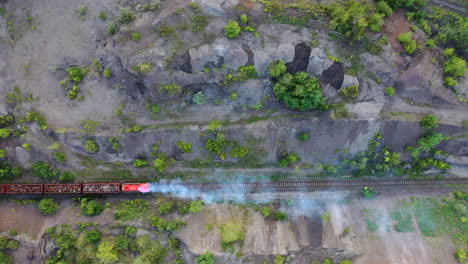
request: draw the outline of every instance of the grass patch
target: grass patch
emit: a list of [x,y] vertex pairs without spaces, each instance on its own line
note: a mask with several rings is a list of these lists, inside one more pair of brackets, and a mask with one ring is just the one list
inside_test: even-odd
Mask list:
[[393,229],[397,232],[409,232],[414,231],[413,220],[411,210],[412,209],[407,206],[403,205],[402,207],[392,212],[390,215],[393,222]]
[[147,214],[149,207],[149,202],[146,201],[142,199],[137,199],[133,200],[128,200],[120,201],[116,209],[114,217],[117,221],[118,220],[126,221],[135,219]]

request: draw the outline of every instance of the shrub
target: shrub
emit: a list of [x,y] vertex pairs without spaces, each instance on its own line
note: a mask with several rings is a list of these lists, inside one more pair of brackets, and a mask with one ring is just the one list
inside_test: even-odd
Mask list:
[[433,39],[428,39],[426,42],[426,46],[429,48],[433,48],[435,45],[435,40]]
[[365,187],[361,189],[361,196],[366,199],[372,199],[376,194],[375,190],[373,188]]
[[275,216],[275,220],[279,221],[283,221],[287,220],[288,216],[289,215],[285,212],[279,211],[277,212],[276,212],[274,216]]
[[283,158],[279,160],[278,165],[282,167],[288,167],[293,164],[299,161],[300,159],[297,155],[297,154],[293,152],[287,155],[284,153],[282,154]]
[[79,67],[71,67],[66,70],[66,71],[70,79],[76,83],[80,83],[86,74],[87,71],[86,70]]
[[159,172],[162,172],[166,170],[169,166],[169,165],[165,158],[158,158],[154,160],[153,161],[153,165],[155,169]]
[[241,241],[244,239],[244,235],[241,224],[238,222],[230,221],[225,223],[220,226],[221,239],[223,243],[227,244],[232,243],[237,241]]
[[463,249],[460,249],[456,251],[455,256],[456,260],[460,263],[464,263],[467,258],[466,253]]
[[138,32],[133,32],[131,36],[134,41],[137,41],[141,39],[141,34]]
[[203,91],[200,91],[198,92],[193,96],[192,101],[197,105],[202,105],[206,103],[207,101],[205,94],[204,95]]
[[443,139],[443,138],[442,134],[438,133],[433,133],[418,139],[417,141],[423,150],[429,151],[440,143]]
[[76,10],[77,14],[79,15],[80,19],[84,21],[86,18],[87,13],[88,9],[89,8],[85,5],[80,5]]
[[209,20],[207,16],[201,15],[193,15],[195,16],[191,17],[191,23],[189,27],[190,31],[194,32],[198,32],[203,30],[208,26],[209,22]]
[[138,168],[142,168],[147,166],[148,164],[148,162],[144,160],[139,159],[135,159],[133,163],[133,166]]
[[234,101],[238,99],[238,94],[235,92],[234,92],[230,94],[229,97],[230,100]]
[[385,90],[385,94],[388,96],[393,96],[395,92],[395,91],[394,87],[388,86],[390,87],[386,87]]
[[133,70],[139,73],[146,74],[152,71],[153,67],[153,66],[152,62],[148,62],[144,63],[140,63],[132,68]]
[[237,22],[233,20],[230,20],[225,27],[225,33],[226,37],[231,38],[236,38],[241,32],[241,28]]
[[33,174],[37,177],[39,177],[43,179],[51,180],[52,179],[60,174],[60,171],[52,169],[51,165],[47,163],[41,161],[37,161],[32,167]]
[[408,54],[412,54],[417,48],[417,44],[415,40],[413,39],[412,38],[412,32],[402,33],[398,38],[398,41],[403,44],[404,49]]
[[6,138],[10,136],[10,131],[8,129],[4,128],[0,129],[0,138]]
[[171,83],[173,84],[169,84],[161,85],[161,89],[171,94],[177,94],[181,92],[182,89],[183,88],[175,83]]
[[[363,1],[346,0],[341,3],[334,3],[329,5],[328,10],[330,14],[331,18],[330,22],[333,29],[338,31],[342,33],[347,37],[351,37],[355,40],[360,40],[364,35],[365,31],[369,24],[369,18],[374,14],[370,11],[370,7],[367,2]],[[373,21],[373,25],[377,25],[377,21]],[[376,29],[375,27],[372,29]],[[376,17],[372,18],[375,19]]]
[[209,125],[208,130],[213,131],[217,130],[221,125],[221,122],[220,121],[215,119],[215,120],[210,121]]
[[455,55],[452,55],[444,64],[443,69],[445,74],[455,78],[463,76],[466,69],[466,61],[459,57]]
[[439,122],[438,118],[432,115],[427,115],[423,117],[420,122],[421,127],[422,127],[426,129],[433,129],[438,127],[438,122]]
[[103,20],[106,20],[107,18],[107,16],[105,12],[99,12],[98,17]]
[[444,84],[448,87],[453,87],[458,85],[458,81],[454,80],[453,78],[448,76],[449,77],[445,77],[444,82]]
[[80,121],[80,126],[84,128],[87,134],[93,134],[97,131],[96,130],[100,123],[101,122],[89,119],[84,120]]
[[101,240],[101,236],[100,232],[96,230],[91,230],[93,231],[86,232],[86,233],[85,237],[87,242],[90,243],[94,244],[99,242]]
[[274,264],[283,264],[286,258],[284,256],[280,255],[275,255],[274,262]]
[[245,158],[249,151],[250,150],[246,147],[235,147],[230,153],[230,154],[232,157]]
[[309,140],[309,134],[305,132],[299,132],[297,136],[299,141],[303,141],[304,142]]
[[324,259],[323,262],[323,264],[332,264],[332,261],[329,259]]
[[106,77],[111,77],[111,75],[112,75],[110,70],[106,68],[103,70],[103,76]]
[[11,162],[7,161],[0,161],[0,180],[17,177],[18,176],[22,173],[22,169],[19,167],[13,167],[11,166]]
[[135,14],[129,9],[131,8],[120,8],[120,9],[119,13],[117,17],[117,21],[121,24],[128,24],[132,22],[135,18]]
[[90,216],[99,215],[104,209],[104,207],[99,203],[91,198],[81,198],[80,201],[79,207],[82,214],[85,215]]
[[375,32],[380,32],[382,27],[384,23],[383,19],[384,15],[383,14],[375,13],[374,13],[369,16],[368,25],[370,31]]
[[9,230],[8,234],[12,236],[15,236],[19,234],[19,232],[15,229],[11,229],[13,230]]
[[350,261],[348,260],[344,260],[339,263],[341,264],[354,264]]
[[160,106],[159,106],[155,104],[149,103],[147,104],[146,104],[145,108],[150,112],[152,117],[154,118],[157,117],[157,113],[158,114],[160,110]]
[[358,97],[359,93],[359,88],[357,85],[353,85],[351,86],[345,87],[339,91],[340,96],[341,96],[347,99],[355,99]]
[[324,212],[320,217],[323,223],[326,223],[330,221],[331,220],[331,216],[329,212]]
[[12,257],[6,253],[0,251],[0,263],[5,264],[9,264],[13,263],[12,261]]
[[13,240],[8,240],[8,241],[5,247],[6,249],[15,250],[18,248],[19,244],[17,241]]
[[60,183],[69,183],[74,181],[76,176],[75,174],[69,171],[64,171],[60,177],[59,178]]
[[8,126],[14,123],[14,117],[11,115],[0,115],[0,128],[3,128]]
[[109,22],[106,31],[108,35],[113,35],[117,32],[118,28],[118,25],[113,22]]
[[127,226],[125,232],[126,234],[131,235],[135,234],[137,230],[138,229],[132,226]]
[[170,26],[166,24],[162,24],[159,28],[158,31],[161,36],[169,36],[173,31],[174,33],[175,28]]
[[89,153],[96,153],[99,149],[99,148],[95,141],[91,140],[86,140],[84,146],[85,151]]
[[197,201],[192,201],[190,202],[188,212],[193,213],[198,213],[202,211],[204,205],[202,200],[195,200]]
[[213,264],[215,263],[213,254],[210,252],[206,252],[195,259],[195,263],[198,264]]
[[191,142],[187,142],[177,141],[177,143],[176,144],[179,149],[183,152],[187,153],[191,153],[192,151],[192,144]]
[[39,202],[39,211],[45,215],[51,215],[56,213],[59,207],[59,206],[53,199],[45,198]]
[[296,109],[304,111],[313,109],[326,110],[328,107],[327,103],[327,98],[323,96],[319,83],[317,79],[308,77],[307,73],[303,72],[299,72],[294,75],[286,73],[286,67],[283,61],[280,61],[270,65],[270,74],[275,80],[273,91],[278,101],[284,102],[290,109]]
[[67,159],[66,154],[62,152],[55,152],[54,151],[53,156],[56,160],[57,161],[61,163],[65,162]]
[[377,1],[376,7],[378,12],[385,15],[387,17],[392,15],[393,13],[393,11],[391,7],[384,1],[379,1],[378,3]]
[[260,210],[260,214],[265,217],[269,217],[272,213],[272,208],[270,207],[261,207]]
[[166,214],[170,213],[172,210],[174,205],[173,202],[169,201],[168,202],[162,203],[159,207],[158,209],[159,213],[163,215]]

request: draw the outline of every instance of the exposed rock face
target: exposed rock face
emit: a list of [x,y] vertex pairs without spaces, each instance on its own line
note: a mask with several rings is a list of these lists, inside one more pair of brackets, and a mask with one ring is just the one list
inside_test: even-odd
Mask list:
[[344,76],[343,82],[340,88],[341,89],[351,86],[359,86],[359,82],[357,78],[353,76],[349,75],[344,75]]
[[204,10],[205,11],[211,15],[216,16],[222,16],[226,15],[224,8],[229,8],[237,5],[238,4],[238,0],[199,0],[198,3]]
[[15,148],[15,152],[17,161],[21,163],[27,163],[30,158],[29,152],[28,152],[23,148],[18,146],[16,147]]
[[4,18],[0,16],[0,39],[7,39],[9,36],[7,28],[7,20]]
[[333,65],[333,61],[329,59],[328,59],[323,49],[317,48],[313,48],[310,53],[309,59],[309,63],[307,69],[307,73],[310,75],[318,75],[322,74],[324,70],[326,70]]

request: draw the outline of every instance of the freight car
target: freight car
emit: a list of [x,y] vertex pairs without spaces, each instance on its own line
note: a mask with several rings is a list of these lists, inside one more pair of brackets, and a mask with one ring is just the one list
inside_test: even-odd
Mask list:
[[116,193],[145,193],[149,191],[149,183],[130,183],[126,184],[114,183],[85,183],[83,184],[0,184],[0,194],[68,194],[91,193],[95,194]]

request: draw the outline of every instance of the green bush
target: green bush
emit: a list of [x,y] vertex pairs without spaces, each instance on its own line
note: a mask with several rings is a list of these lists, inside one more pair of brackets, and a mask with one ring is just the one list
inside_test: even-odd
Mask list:
[[442,141],[444,137],[439,133],[433,133],[418,139],[417,141],[423,150],[429,151],[436,146]]
[[330,221],[331,220],[331,216],[329,212],[324,212],[320,217],[323,223],[326,223]]
[[244,240],[244,232],[243,232],[241,224],[238,222],[232,221],[230,221],[220,225],[220,227],[221,239],[223,243],[227,244],[235,242]]
[[127,226],[125,232],[126,234],[131,235],[135,234],[137,230],[138,229],[132,226]]
[[393,96],[395,92],[395,91],[394,87],[388,86],[390,87],[386,87],[385,90],[385,94],[388,96]]
[[231,152],[230,153],[231,156],[234,157],[242,158],[246,157],[249,151],[250,150],[246,147],[242,147],[238,146],[238,147],[233,148]]
[[16,177],[22,174],[22,169],[19,167],[12,167],[10,161],[0,161],[0,180],[2,180]]
[[80,83],[83,79],[87,72],[87,70],[79,67],[71,67],[66,70],[70,79],[76,83]]
[[339,263],[341,264],[352,264],[354,263],[348,260],[344,260]]
[[445,62],[443,67],[444,73],[451,77],[457,78],[463,76],[465,71],[466,71],[466,61],[459,57],[450,53],[446,52],[446,54],[448,54],[449,59]]
[[147,167],[148,163],[147,161],[139,159],[135,159],[133,163],[133,166],[139,168]]
[[303,141],[304,142],[309,140],[309,134],[305,132],[301,132],[299,133],[298,133],[297,137],[299,141]]
[[164,37],[164,36],[168,36],[173,32],[175,31],[175,28],[166,24],[162,24],[159,28],[158,31],[160,35]]
[[286,259],[284,256],[280,255],[275,255],[274,262],[274,264],[283,264]]
[[89,153],[96,153],[99,149],[99,148],[95,141],[91,140],[86,140],[84,146],[85,151]]
[[213,254],[211,252],[207,252],[199,256],[195,259],[195,263],[198,264],[214,264],[215,262]]
[[134,41],[137,41],[141,39],[141,34],[138,32],[133,32],[131,36]]
[[169,166],[169,165],[166,159],[161,157],[154,160],[153,161],[153,165],[155,169],[159,172],[162,172],[166,170]]
[[117,24],[113,22],[109,22],[107,27],[106,31],[108,35],[114,35],[118,30],[118,26]]
[[160,86],[162,90],[167,92],[171,94],[177,94],[181,92],[182,89],[183,88],[175,83],[171,83],[173,84],[168,84],[162,85]]
[[231,38],[236,38],[241,32],[241,28],[237,22],[233,20],[230,20],[225,27],[225,33],[226,37]]
[[279,61],[271,64],[269,73],[275,80],[273,91],[278,101],[284,102],[289,108],[304,111],[315,109],[324,110],[328,109],[327,98],[323,96],[319,83],[317,79],[308,77],[307,73],[303,72],[299,72],[294,75],[286,73],[286,67],[283,61]]
[[62,152],[55,152],[54,151],[53,156],[55,159],[57,161],[61,163],[65,162],[67,159],[66,154]]
[[193,15],[195,16],[191,17],[191,23],[189,27],[190,31],[194,32],[198,32],[203,30],[208,26],[209,22],[209,20],[207,16],[201,15]]
[[261,207],[260,210],[259,209],[261,215],[265,217],[269,217],[272,213],[272,208],[270,207]]
[[242,23],[246,24],[249,20],[248,16],[245,14],[241,14],[239,18],[240,18],[241,23]]
[[153,66],[152,62],[147,62],[143,63],[140,63],[136,66],[132,67],[132,71],[133,70],[139,73],[146,74],[152,71],[153,67]]
[[107,16],[105,12],[99,12],[98,17],[103,20],[106,20],[107,18]]
[[91,198],[81,198],[80,201],[79,206],[81,213],[81,214],[89,216],[99,215],[104,209],[104,207],[99,203]]
[[192,151],[192,143],[190,142],[177,141],[177,146],[179,149],[180,150],[185,153],[191,153]]
[[465,262],[467,258],[466,253],[463,249],[460,249],[456,251],[455,256],[456,260],[460,263],[464,263]]
[[103,76],[106,77],[111,77],[111,75],[112,75],[110,70],[106,68],[103,70]]
[[229,99],[233,101],[237,100],[238,98],[238,94],[235,92],[234,92],[230,94]]
[[121,24],[128,24],[132,22],[135,18],[135,14],[132,12],[130,8],[120,8],[120,9],[119,13],[117,17],[117,21]]
[[402,33],[398,38],[398,41],[403,45],[404,49],[408,54],[412,54],[417,48],[417,44],[415,40],[413,39],[412,38],[412,32]]
[[127,221],[135,219],[142,216],[143,215],[147,214],[149,207],[149,202],[146,201],[142,199],[136,199],[132,200],[124,200],[120,201],[115,211],[115,213],[114,217],[116,220]]
[[339,95],[347,99],[356,99],[359,95],[359,88],[357,85],[353,85],[344,88],[339,91]]
[[207,99],[204,93],[202,92],[204,91],[200,91],[198,92],[193,96],[192,101],[197,105],[202,105],[207,103]]
[[376,194],[375,190],[373,188],[367,187],[365,187],[361,189],[361,196],[366,199],[372,199]]
[[324,259],[323,262],[323,264],[332,264],[332,261],[329,259]]
[[17,241],[13,240],[8,240],[5,247],[6,249],[15,250],[18,248],[19,244]]
[[300,159],[297,155],[297,154],[293,152],[289,153],[290,154],[284,153],[282,154],[283,158],[282,158],[278,161],[278,165],[282,167],[288,167],[293,164],[297,163]]
[[287,220],[288,216],[289,215],[285,212],[279,211],[277,212],[276,212],[274,216],[275,218],[275,220],[279,221],[283,221]]
[[385,15],[387,17],[392,15],[393,14],[393,10],[392,9],[385,1],[380,1],[376,3],[376,7],[378,12]]
[[13,262],[12,257],[6,253],[0,251],[0,263],[5,264],[12,264]]
[[160,214],[165,215],[163,214],[167,214],[171,212],[174,206],[174,203],[170,201],[163,203],[159,206],[158,210]]
[[374,13],[369,16],[368,25],[370,31],[375,32],[380,32],[382,27],[384,23],[383,19],[384,15],[383,14],[375,13]]
[[423,117],[420,122],[421,127],[425,128],[426,129],[433,129],[438,127],[439,118],[438,120],[438,118],[430,114]]
[[219,120],[213,119],[215,120],[210,121],[209,125],[208,130],[213,131],[217,130],[221,125],[221,122]]
[[101,240],[101,236],[100,232],[96,230],[91,230],[93,231],[86,232],[85,238],[87,242],[93,244],[97,243]]
[[60,177],[59,178],[60,183],[69,183],[74,181],[76,176],[75,174],[69,171],[64,171]]
[[202,200],[197,200],[195,201],[191,201],[189,204],[188,212],[193,213],[198,213],[202,211],[203,207],[204,204]]
[[14,123],[14,117],[11,115],[0,115],[0,128],[4,128]]
[[444,84],[448,87],[453,87],[458,85],[458,81],[457,81],[451,77],[447,76],[449,77],[445,77],[444,82]]
[[433,48],[435,45],[435,40],[433,39],[428,39],[426,42],[426,46],[429,48]]
[[51,215],[56,213],[59,208],[59,206],[53,199],[45,198],[39,202],[39,211],[45,215]]
[[100,123],[99,121],[88,119],[84,120],[81,120],[80,122],[80,126],[84,128],[87,134],[93,134],[97,131],[96,130]]
[[41,161],[37,161],[32,167],[33,174],[37,177],[41,177],[39,178],[50,180],[60,175],[60,172],[61,171],[52,169],[51,165],[47,163]]

